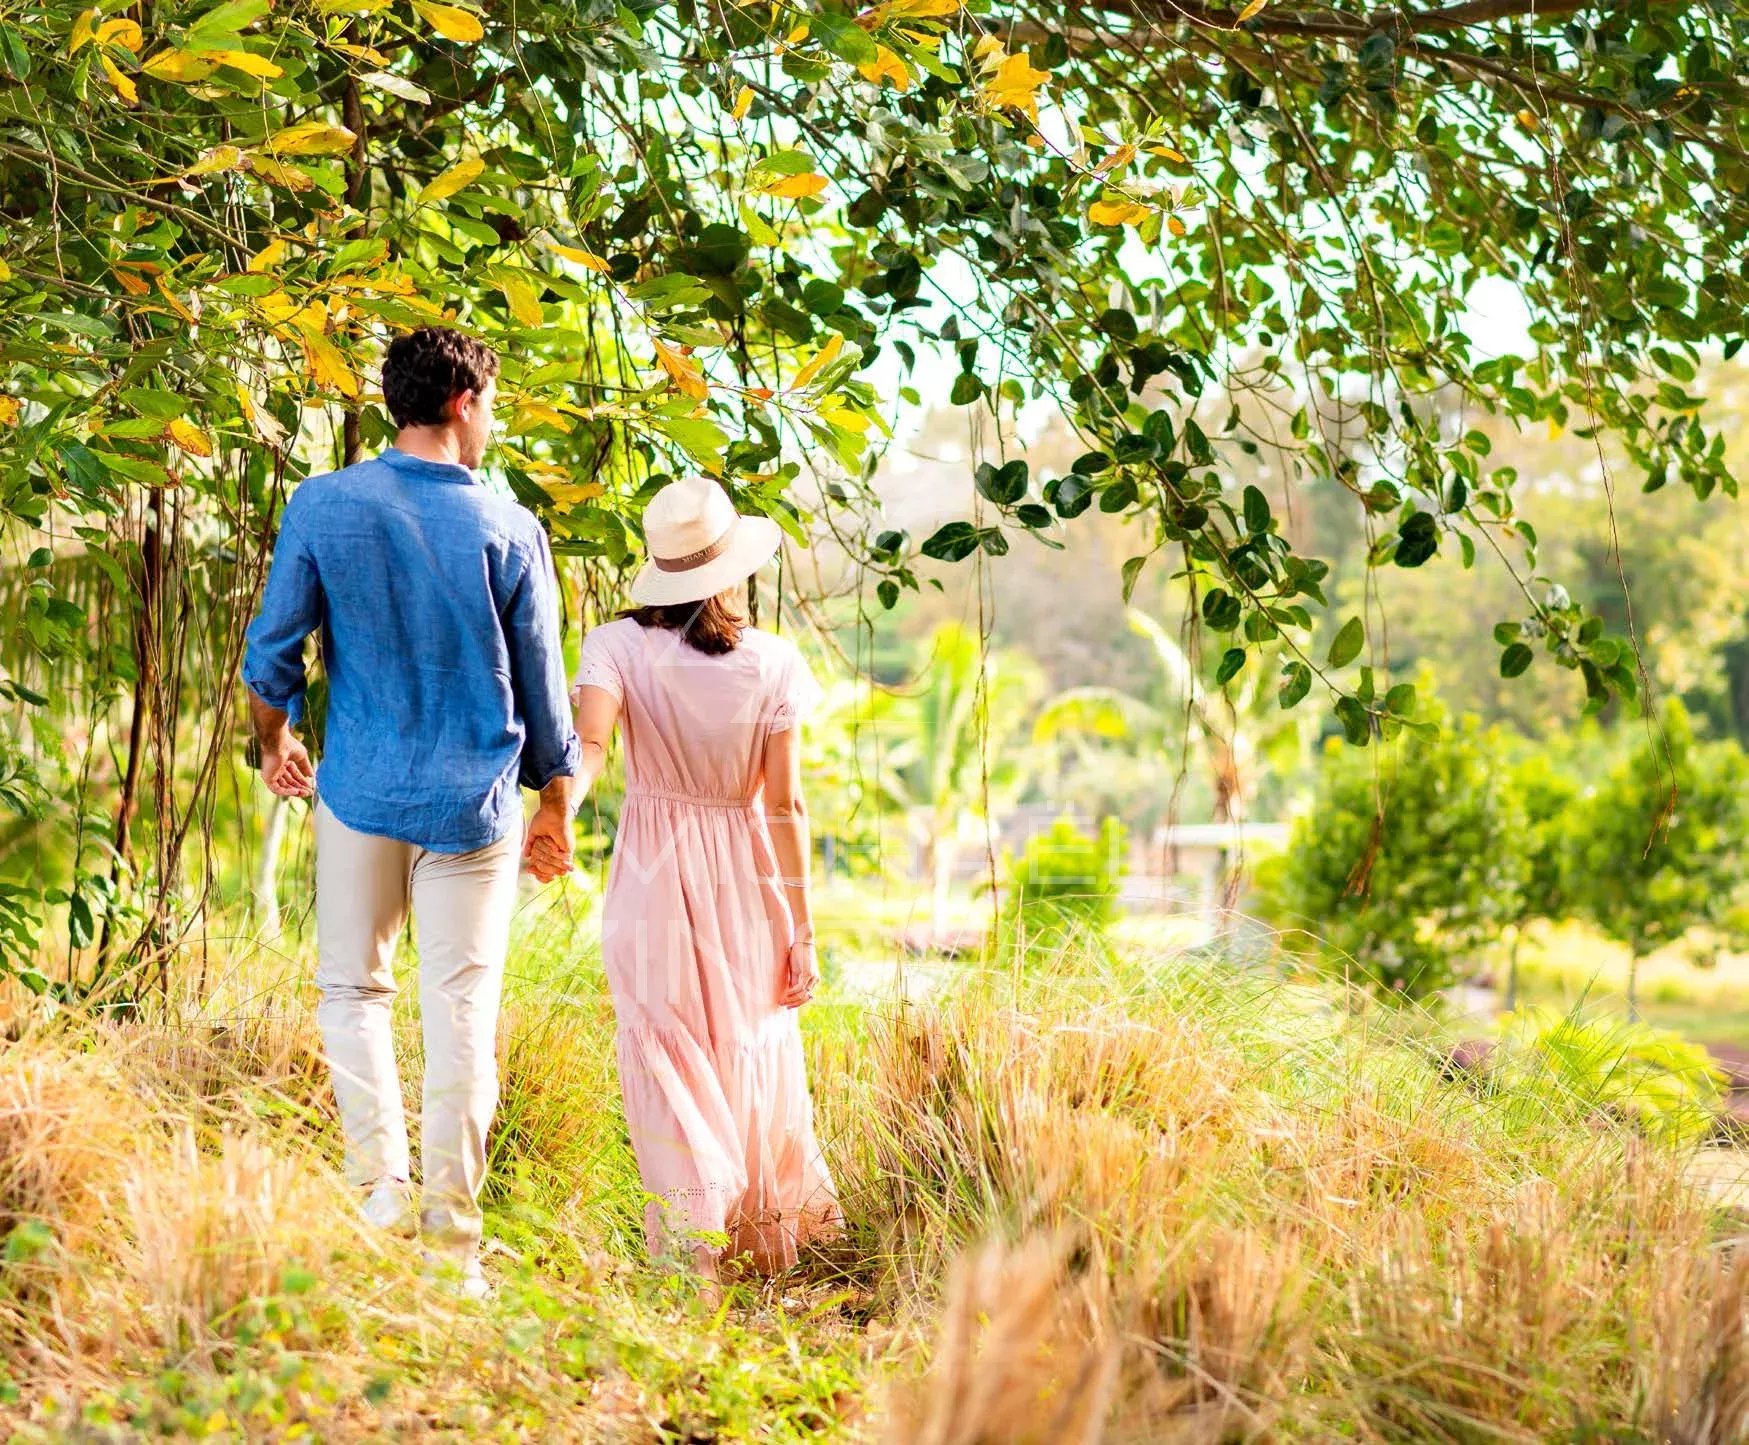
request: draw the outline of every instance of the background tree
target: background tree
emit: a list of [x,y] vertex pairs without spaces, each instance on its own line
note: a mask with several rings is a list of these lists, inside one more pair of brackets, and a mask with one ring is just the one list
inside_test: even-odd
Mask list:
[[1425,1000],[1473,967],[1477,951],[1497,938],[1503,926],[1518,914],[1526,869],[1523,853],[1524,820],[1510,784],[1503,736],[1467,718],[1452,723],[1429,705],[1425,727],[1407,731],[1393,744],[1365,754],[1330,740],[1311,809],[1297,823],[1285,855],[1271,880],[1265,910],[1284,927],[1310,930],[1329,967],[1341,973],[1355,972],[1386,995]]
[[1576,832],[1575,807],[1581,791],[1577,781],[1546,748],[1526,753],[1511,765],[1506,785],[1520,815],[1522,871],[1509,919],[1510,937],[1504,1007],[1509,1012],[1517,1008],[1519,992],[1519,957],[1524,931],[1534,921],[1558,921],[1570,915],[1572,900],[1572,856]]
[[[1283,481],[1341,488],[1380,566],[1485,558],[1520,580],[1501,660],[1515,674],[1541,657],[1577,672],[1594,704],[1637,684],[1625,645],[1542,574],[1535,532],[1519,524],[1516,473],[1493,465],[1477,416],[1611,433],[1642,485],[1733,490],[1731,467],[1693,388],[1702,349],[1740,345],[1747,287],[1734,249],[1749,213],[1740,85],[1746,34],[1739,5],[1453,0],[1390,10],[1351,0],[1223,7],[1127,0],[1063,11],[936,0],[694,7],[546,0],[488,11],[426,0],[170,0],[144,10],[48,0],[0,11],[0,523],[30,601],[5,619],[1,769],[36,814],[11,918],[43,917],[49,875],[79,956],[107,960],[120,933],[137,978],[160,977],[228,867],[205,842],[222,816],[250,816],[227,695],[286,489],[386,436],[370,366],[389,332],[441,317],[483,333],[505,350],[503,480],[546,516],[561,555],[592,560],[576,601],[602,607],[635,553],[642,502],[675,469],[703,468],[803,539],[812,520],[840,538],[883,607],[921,584],[918,559],[1000,558],[1019,535],[1050,540],[1089,508],[1136,522],[1129,576],[1166,565],[1198,574],[1202,623],[1250,668],[1324,610],[1326,562],[1297,549],[1252,472],[1268,440]],[[868,474],[883,392],[940,388],[1004,437],[1029,397],[1060,406],[1081,450],[1048,476],[1002,454],[978,467],[979,513],[920,540],[885,525]],[[1351,738],[1374,737],[1393,714],[1379,618],[1365,605],[1333,620],[1344,646],[1284,661],[1287,698],[1333,700]],[[1515,293],[1532,321],[1523,340],[1484,358],[1469,336],[1467,300],[1483,281]]]
[[1749,757],[1733,742],[1696,740],[1686,709],[1672,698],[1662,708],[1659,726],[1580,803],[1570,835],[1571,900],[1582,914],[1630,951],[1627,1004],[1630,1019],[1638,1019],[1637,974],[1645,955],[1702,927],[1711,932],[1709,943],[1741,946],[1749,937],[1744,918],[1744,834],[1749,825]]

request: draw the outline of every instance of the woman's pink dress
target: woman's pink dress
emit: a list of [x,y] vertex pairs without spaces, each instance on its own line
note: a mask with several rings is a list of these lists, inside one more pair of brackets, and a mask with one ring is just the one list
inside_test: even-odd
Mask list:
[[751,627],[728,655],[701,654],[675,632],[621,619],[593,629],[584,640],[577,681],[618,696],[627,783],[604,904],[603,954],[618,1021],[617,1048],[628,1128],[650,1202],[645,1221],[652,1254],[672,1250],[682,1235],[704,1231],[726,1233],[731,1254],[749,1253],[767,1271],[793,1265],[799,1242],[839,1221],[832,1184],[816,1141],[796,1010],[779,1004],[794,927],[762,806],[763,756],[769,734],[796,725],[819,692],[793,643]]

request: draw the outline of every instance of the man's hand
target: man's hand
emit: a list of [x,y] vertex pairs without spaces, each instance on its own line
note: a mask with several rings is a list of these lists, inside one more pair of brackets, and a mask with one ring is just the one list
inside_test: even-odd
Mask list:
[[569,806],[563,801],[548,801],[543,794],[543,800],[530,820],[526,832],[523,854],[530,872],[542,883],[548,883],[570,872],[573,866],[573,839]]
[[314,794],[315,778],[307,750],[287,727],[282,727],[272,739],[261,741],[261,774],[270,791],[281,797],[309,797]]

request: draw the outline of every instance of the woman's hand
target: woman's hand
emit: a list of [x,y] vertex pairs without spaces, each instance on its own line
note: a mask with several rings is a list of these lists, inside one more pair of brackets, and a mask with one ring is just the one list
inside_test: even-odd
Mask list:
[[781,1005],[797,1009],[810,1001],[820,980],[814,940],[810,937],[795,940],[788,950],[785,989],[780,999]]

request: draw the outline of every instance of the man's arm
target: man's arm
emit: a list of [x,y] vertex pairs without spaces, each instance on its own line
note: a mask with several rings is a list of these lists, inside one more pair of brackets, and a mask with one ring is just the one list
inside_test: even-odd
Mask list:
[[537,524],[525,574],[513,593],[506,617],[506,632],[513,686],[526,731],[518,777],[524,786],[540,791],[540,803],[528,827],[523,853],[536,877],[544,883],[570,871],[572,865],[571,780],[579,765],[579,747],[567,713],[563,661],[558,634],[558,601],[551,555],[543,532]]
[[321,622],[321,595],[315,565],[299,536],[289,506],[284,515],[260,611],[248,629],[243,669],[254,730],[261,747],[261,773],[270,791],[285,797],[311,796],[314,791],[314,775],[306,749],[290,730],[301,719],[306,682],[302,651],[307,637]]

